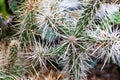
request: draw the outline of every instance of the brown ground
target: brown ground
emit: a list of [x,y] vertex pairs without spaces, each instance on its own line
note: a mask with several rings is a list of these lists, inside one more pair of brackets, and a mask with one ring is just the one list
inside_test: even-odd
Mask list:
[[110,63],[111,64],[106,64],[106,65],[102,71],[101,68],[103,64],[99,63],[98,64],[95,68],[90,70],[91,73],[89,73],[88,78],[88,80],[120,80],[120,67],[117,66],[117,65]]

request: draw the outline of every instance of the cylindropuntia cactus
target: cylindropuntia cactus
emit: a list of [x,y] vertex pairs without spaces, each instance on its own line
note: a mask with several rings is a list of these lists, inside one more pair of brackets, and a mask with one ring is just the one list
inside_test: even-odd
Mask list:
[[119,33],[120,34],[119,28],[120,20],[119,22],[120,17],[119,19],[120,14],[119,10],[120,6],[117,4],[101,4],[100,8],[99,9],[96,13],[96,17],[99,17],[99,24],[96,25],[96,24],[93,25],[93,29],[91,30],[86,31],[88,32],[88,36],[89,35],[95,39],[97,42],[98,40],[96,47],[96,48],[93,53],[93,54],[96,53],[98,54],[96,55],[105,60],[104,63],[103,67],[104,67],[106,63],[110,61],[111,58],[113,62],[119,65],[119,61],[120,57],[119,59],[120,54],[118,53],[120,53],[119,46],[120,46],[119,44],[120,40],[119,35],[120,37]]
[[[48,79],[53,79],[52,76],[54,71],[52,70],[60,71],[64,71],[69,74],[70,78],[67,80],[77,80],[82,79],[80,78],[86,79],[86,73],[89,69],[90,68],[95,67],[91,64],[94,63],[94,62],[91,57],[100,58],[105,59],[103,67],[112,57],[112,59],[115,63],[119,63],[119,55],[120,51],[119,46],[120,48],[119,33],[118,28],[114,28],[112,24],[116,24],[116,25],[120,24],[119,19],[118,19],[120,15],[118,11],[119,9],[118,7],[114,9],[114,7],[118,6],[120,5],[111,6],[112,9],[113,7],[113,11],[108,11],[108,8],[106,11],[106,6],[102,7],[100,6],[101,2],[96,0],[91,0],[89,1],[91,2],[87,3],[87,6],[82,3],[82,6],[80,3],[78,0],[75,0],[75,4],[69,3],[71,4],[63,5],[63,3],[68,1],[68,2],[72,1],[65,0],[61,1],[62,0],[24,0],[24,1],[20,3],[20,4],[15,12],[14,12],[16,17],[15,18],[16,21],[13,28],[17,30],[15,32],[16,34],[10,37],[15,40],[17,37],[20,44],[20,48],[18,49],[16,45],[12,46],[11,49],[12,51],[10,59],[8,61],[15,65],[13,66],[10,65],[10,69],[14,69],[17,63],[18,64],[22,65],[24,69],[23,73],[26,73],[30,75],[22,77],[20,78],[25,80],[27,76],[28,77],[32,80],[32,79],[39,80],[40,77],[45,77],[45,75],[40,75],[41,71],[46,71],[50,69],[49,74],[50,75],[47,74]],[[100,20],[98,24],[95,24],[96,17]],[[97,10],[99,6],[102,9]],[[57,80],[61,79],[59,78],[53,78]],[[86,3],[86,1],[84,0],[80,2],[84,2]],[[48,68],[52,65],[52,69]],[[25,71],[26,70],[30,71],[30,73]],[[111,4],[107,4],[108,7]],[[101,14],[102,10],[104,12]],[[13,59],[14,56],[16,60]],[[34,73],[37,75],[32,75]],[[55,41],[57,40],[58,42]]]

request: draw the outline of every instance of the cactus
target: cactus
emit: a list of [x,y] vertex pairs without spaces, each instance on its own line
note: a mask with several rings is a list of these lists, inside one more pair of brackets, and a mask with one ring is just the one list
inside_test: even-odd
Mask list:
[[[11,73],[13,78],[14,79],[27,79],[27,77],[31,80],[38,80],[46,77],[50,80],[62,80],[60,79],[65,80],[63,78],[65,74],[69,73],[67,80],[75,80],[86,79],[86,74],[89,70],[89,69],[94,67],[95,63],[98,60],[94,60],[91,58],[99,59],[103,59],[104,61],[103,67],[101,68],[102,70],[105,65],[105,64],[111,60],[115,63],[119,65],[120,46],[119,33],[120,16],[119,9],[119,5],[114,5],[114,7],[109,4],[101,4],[101,2],[97,0],[89,0],[91,1],[87,3],[87,6],[83,4],[81,6],[78,0],[76,0],[77,5],[74,4],[75,6],[80,5],[81,8],[77,8],[73,9],[71,7],[72,3],[67,7],[63,6],[64,1],[58,0],[20,0],[19,5],[16,0],[12,2],[11,1],[13,0],[10,0],[9,3],[10,8],[13,12],[15,16],[15,18],[14,16],[15,22],[12,26],[7,24],[8,25],[4,25],[3,21],[1,18],[2,27],[9,26],[4,30],[7,31],[9,30],[9,28],[14,29],[12,34],[8,36],[9,35],[5,35],[5,39],[6,38],[11,42],[9,43],[8,44],[7,53],[9,56],[6,60],[6,70],[2,67],[5,72],[5,73],[0,75],[10,76],[12,76],[6,73]],[[106,10],[107,9],[105,8],[109,6],[114,9],[112,11]],[[53,75],[54,73],[59,77],[54,77]],[[95,20],[96,20],[99,19],[97,25]],[[62,75],[62,70],[66,73]],[[100,8],[98,8],[102,6],[101,5],[105,7]],[[0,37],[3,36],[1,33]],[[82,1],[86,3],[86,1]],[[117,27],[113,26],[117,25]],[[17,40],[17,42],[15,41],[13,40]],[[6,78],[6,77],[4,79],[8,80]],[[42,73],[43,75],[40,74]],[[21,76],[23,75],[24,77]]]

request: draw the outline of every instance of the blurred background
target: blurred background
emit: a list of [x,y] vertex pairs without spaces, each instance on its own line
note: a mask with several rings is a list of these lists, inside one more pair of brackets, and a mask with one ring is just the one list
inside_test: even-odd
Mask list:
[[8,18],[9,16],[8,12],[7,11],[5,4],[5,0],[0,0],[0,15],[4,17],[4,18]]

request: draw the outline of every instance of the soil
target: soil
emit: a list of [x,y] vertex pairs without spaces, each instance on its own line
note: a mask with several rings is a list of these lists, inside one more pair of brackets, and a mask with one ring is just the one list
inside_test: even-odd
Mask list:
[[120,67],[112,63],[106,64],[102,70],[101,69],[102,65],[103,67],[103,63],[102,62],[98,63],[95,67],[96,68],[90,69],[90,73],[88,73],[88,80],[120,80]]

